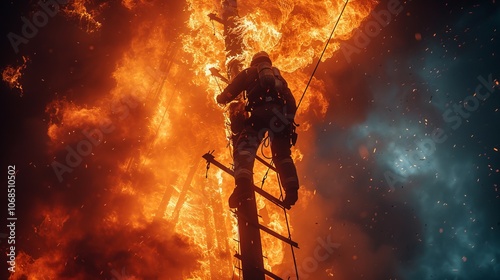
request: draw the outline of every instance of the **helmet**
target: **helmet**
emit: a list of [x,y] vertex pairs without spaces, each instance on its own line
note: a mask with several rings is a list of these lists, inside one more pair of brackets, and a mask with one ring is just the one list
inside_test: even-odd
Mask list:
[[272,62],[270,58],[269,57],[268,53],[264,51],[259,51],[261,52],[258,52],[252,57],[251,66],[254,66],[262,62],[267,62],[272,64]]

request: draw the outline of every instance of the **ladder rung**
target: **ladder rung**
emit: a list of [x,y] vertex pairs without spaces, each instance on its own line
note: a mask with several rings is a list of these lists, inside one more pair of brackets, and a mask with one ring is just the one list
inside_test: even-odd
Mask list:
[[264,273],[272,278],[276,280],[283,280],[282,278],[269,271],[265,269],[263,269]]
[[282,201],[278,199],[272,195],[268,193],[262,189],[254,185],[254,191],[258,193],[265,198],[277,205],[283,208],[289,209],[291,208],[290,206],[286,207],[283,205]]
[[273,236],[294,247],[299,248],[298,245],[298,243],[294,241],[289,238],[285,237],[274,231],[260,224],[255,224],[250,221],[243,215],[238,211],[235,213],[240,217],[242,218],[253,226],[255,226],[267,233]]
[[288,244],[297,248],[299,248],[298,245],[298,243],[277,233],[274,231],[260,224],[259,223],[259,228],[267,233],[272,235],[277,238],[283,241],[284,242],[288,243]]
[[[283,280],[282,278],[267,270],[263,268],[259,268],[259,270],[260,270],[266,274],[267,275],[276,280]],[[242,260],[242,256],[240,254],[236,254],[233,256],[240,260]]]
[[[254,191],[258,193],[265,198],[277,205],[283,208],[289,209],[291,208],[290,206],[286,207],[283,204],[279,199],[273,196],[262,189],[254,185]],[[213,164],[230,175],[234,177],[234,171],[225,166],[221,163],[219,161],[215,160],[215,158],[212,154],[208,153],[207,153],[202,156],[202,157],[209,162]],[[276,169],[270,165],[268,166],[274,170]],[[267,164],[269,164],[263,160],[259,158],[259,159]]]
[[208,153],[207,153],[201,156],[209,162],[220,168],[220,169],[224,171],[230,175],[234,177],[234,171],[228,168],[216,160],[215,161],[215,157],[212,154]]

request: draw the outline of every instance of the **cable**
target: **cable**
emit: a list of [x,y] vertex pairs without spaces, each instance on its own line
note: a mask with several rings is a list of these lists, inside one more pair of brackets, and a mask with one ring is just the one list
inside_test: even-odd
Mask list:
[[[329,39],[328,39],[322,52],[311,75],[309,80],[299,101],[296,108],[298,109],[305,95],[315,73],[328,46],[329,42],[333,36],[333,35],[340,20],[342,16],[349,1],[350,0],[346,0],[346,1],[336,22],[330,35]],[[262,186],[263,186],[265,179],[265,177],[262,182]],[[269,167],[266,173],[266,177],[269,171]]]
[[338,24],[340,20],[349,1],[350,0],[346,0],[346,1],[340,14],[336,22],[328,40],[327,41],[324,48],[312,73],[304,91],[298,103],[297,108],[298,109],[301,103],[310,84],[314,75],[329,44],[329,42],[333,36],[333,35]]
[[213,35],[215,36],[216,35],[216,31],[215,26],[213,22],[213,20],[211,20],[212,25],[213,29]]
[[[299,276],[298,271],[297,264],[295,256],[294,249],[292,245],[290,245],[292,256],[294,262],[294,266],[296,275],[296,279],[299,280]],[[285,217],[286,224],[287,226],[288,237],[291,241],[291,233],[288,219],[287,214],[286,208],[283,208],[284,213]],[[283,189],[279,175],[278,173],[277,175],[278,183],[280,191],[280,198],[283,199],[284,199],[283,194]]]
[[220,92],[222,93],[223,90],[222,89],[217,78],[217,76],[216,78],[213,74],[211,75],[215,80],[216,82]]
[[[269,171],[270,171],[270,170],[269,166],[266,172],[263,177],[261,185],[261,189],[263,189],[264,184],[266,179],[267,179]],[[272,159],[270,163],[272,166],[273,162]]]
[[[332,38],[340,20],[342,16],[349,1],[347,0],[346,1],[336,22],[330,35],[320,56],[311,75],[309,80],[299,101],[297,105],[297,109],[299,108],[304,97],[315,73],[328,46],[330,41]],[[293,258],[295,271],[297,280],[299,279],[298,269],[295,255],[293,246],[290,244],[292,256]],[[291,239],[291,232],[287,214],[286,208],[283,208],[286,224],[287,226],[288,238]],[[280,191],[280,198],[283,199],[283,188],[278,174],[277,173],[279,187]],[[269,167],[263,179],[261,188],[263,188],[264,182],[267,177],[270,168]],[[216,78],[217,85],[218,85],[220,90],[220,86]],[[234,267],[233,269],[233,277],[234,275]],[[262,151],[261,149],[261,153],[264,154]]]
[[[312,80],[322,58],[328,46],[329,42],[333,36],[335,30],[337,26],[339,21],[343,14],[348,3],[348,0],[346,0],[346,1],[340,14],[336,22],[328,40],[326,43],[324,48],[313,71],[304,91],[298,103],[297,108],[298,109]],[[292,257],[294,262],[294,266],[296,275],[296,279],[299,280],[299,276],[298,271],[297,264],[295,256],[294,249],[292,245],[290,245],[291,249]],[[291,240],[291,234],[286,208],[283,208],[286,224],[287,226],[288,236]],[[281,199],[283,199],[283,190],[281,182],[279,176],[279,174],[277,174],[278,181],[280,192]],[[269,167],[268,170],[269,172]],[[267,171],[266,174],[267,176]]]

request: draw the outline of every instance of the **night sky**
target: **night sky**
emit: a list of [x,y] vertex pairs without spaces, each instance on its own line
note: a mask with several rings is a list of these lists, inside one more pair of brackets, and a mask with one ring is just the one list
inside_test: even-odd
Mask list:
[[[297,165],[307,187],[317,193],[307,209],[290,213],[294,227],[294,240],[313,240],[298,257],[303,271],[302,279],[500,279],[500,85],[500,37],[500,7],[495,0],[482,1],[401,1],[399,14],[391,15],[390,22],[372,37],[354,37],[341,43],[341,50],[319,66],[315,76],[325,82],[329,108],[324,118],[313,122],[312,152],[305,154],[306,163]],[[47,131],[52,115],[48,105],[56,99],[78,104],[92,103],[96,91],[109,91],[116,85],[111,75],[123,53],[131,43],[133,24],[153,16],[157,8],[151,7],[135,13],[112,1],[103,6],[99,17],[105,23],[97,33],[85,33],[84,28],[93,24],[82,19],[56,15],[26,44],[20,44],[17,54],[6,37],[9,32],[19,33],[23,24],[21,17],[30,17],[37,7],[35,2],[4,2],[1,11],[2,56],[0,63],[2,70],[11,65],[22,65],[24,56],[29,58],[20,80],[24,89],[12,88],[5,82],[1,82],[2,126],[2,169],[14,163],[19,172],[16,184],[16,204],[18,219],[15,235],[20,247],[36,259],[47,245],[34,229],[44,219],[35,213],[40,205],[61,204],[68,209],[79,208],[87,192],[100,192],[97,185],[80,188],[58,183],[50,164],[54,158],[63,155],[63,150],[52,149]],[[105,259],[92,265],[69,265],[62,275],[50,279],[75,279],[84,270],[97,279],[113,279],[106,264],[115,260]],[[317,262],[317,269],[307,269],[306,257],[312,255],[317,237],[327,237],[340,246],[324,261]],[[194,267],[188,260],[194,256],[183,251],[174,234],[169,234],[148,245],[175,251],[185,270]],[[186,17],[183,3],[161,5],[173,34],[181,30]],[[76,241],[71,247],[90,258],[94,252],[85,247],[88,242],[105,246],[110,243],[129,241],[91,235]],[[105,170],[114,163],[104,160],[102,170],[74,171],[94,182],[106,175]],[[375,12],[386,11],[389,1],[384,0],[374,8]],[[6,190],[2,202],[2,226],[6,220]],[[6,244],[5,229],[0,231],[2,251]],[[335,269],[348,267],[347,271],[335,278]],[[0,276],[8,275],[3,256]],[[156,279],[153,274],[145,273],[136,279]],[[376,19],[369,17],[361,26],[361,30]],[[125,151],[129,143],[125,141],[117,149]],[[103,258],[121,258],[110,253]],[[172,273],[171,268],[163,268],[162,273]],[[141,120],[128,119],[132,126]],[[126,159],[126,152],[116,160]],[[148,227],[154,232],[158,224]],[[144,232],[129,232],[140,236]],[[138,119],[145,112],[137,112]],[[85,223],[93,224],[90,217]],[[88,5],[100,6],[97,2]]]

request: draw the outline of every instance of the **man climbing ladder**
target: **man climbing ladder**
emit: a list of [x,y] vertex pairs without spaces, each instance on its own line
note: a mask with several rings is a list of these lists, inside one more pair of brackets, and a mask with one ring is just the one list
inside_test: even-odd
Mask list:
[[295,144],[297,134],[295,133],[294,116],[297,108],[295,100],[285,80],[277,68],[272,66],[272,62],[267,53],[262,51],[254,54],[250,67],[240,72],[217,98],[217,102],[224,105],[235,99],[241,93],[246,92],[247,102],[246,109],[249,113],[249,118],[244,121],[243,129],[237,136],[233,146],[235,188],[229,199],[229,206],[236,209],[242,201],[250,198],[253,190],[253,168],[256,155],[259,146],[267,131],[271,144],[272,158],[278,172],[280,180],[285,190],[285,197],[282,204],[288,208],[297,202],[299,184],[295,166],[291,156],[291,146]]

